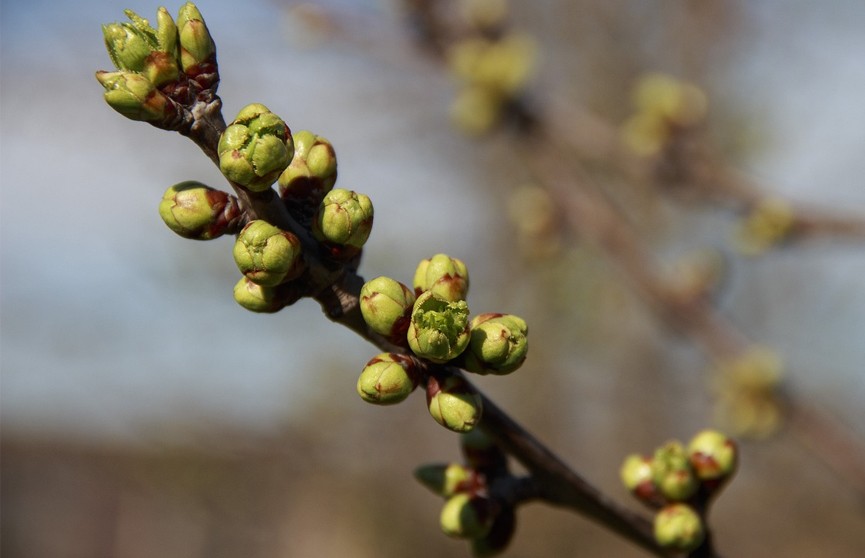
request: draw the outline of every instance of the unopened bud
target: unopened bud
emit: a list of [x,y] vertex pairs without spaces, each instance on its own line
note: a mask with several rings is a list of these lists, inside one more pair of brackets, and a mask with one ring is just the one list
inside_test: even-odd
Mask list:
[[492,504],[488,498],[482,496],[465,493],[458,493],[448,499],[442,509],[440,517],[440,525],[445,534],[451,537],[473,539],[485,536],[490,530],[494,517]]
[[475,476],[471,470],[457,463],[448,464],[432,464],[419,467],[415,470],[415,478],[425,486],[436,494],[445,497],[449,497],[474,487],[476,481]]
[[516,316],[493,313],[486,313],[475,317],[470,324],[470,341],[468,350],[464,353],[465,369],[477,373],[507,374],[514,371],[521,366],[525,359],[528,351],[527,334],[527,325],[524,320]]
[[164,194],[159,206],[159,214],[168,227],[182,237],[199,240],[209,240],[234,231],[241,216],[241,212],[237,199],[224,192],[216,190],[196,181],[186,181],[169,187]]
[[370,234],[373,222],[374,212],[372,203],[367,196],[345,189],[334,189],[327,193],[321,203],[313,223],[312,233],[317,240],[333,245],[350,247],[359,250],[367,240]]
[[363,400],[373,404],[384,405],[396,404],[406,399],[417,386],[419,380],[413,361],[409,357],[395,353],[382,353],[369,361],[364,368],[357,382],[357,392]]
[[178,11],[177,26],[179,31],[180,53],[181,64],[184,71],[188,73],[196,67],[209,60],[215,53],[215,45],[208,29],[198,8],[192,2],[187,2]]
[[234,245],[233,256],[240,271],[251,281],[264,286],[275,286],[287,279],[297,275],[298,265],[301,252],[301,241],[292,233],[278,228],[263,220],[253,220],[242,229]]
[[695,493],[699,485],[690,464],[689,455],[678,441],[671,441],[660,447],[655,451],[652,461],[653,480],[660,494],[665,498],[671,501],[684,501]]
[[453,302],[466,299],[469,285],[469,278],[466,265],[459,259],[450,257],[444,254],[436,254],[431,258],[422,260],[416,270],[413,282],[413,286],[417,295],[428,290],[444,299]]
[[463,379],[457,376],[449,376],[440,380],[434,376],[429,378],[427,386],[427,403],[430,414],[438,423],[452,431],[463,433],[472,430],[480,421],[482,414],[482,400],[479,394]]
[[733,475],[737,466],[737,446],[733,440],[720,432],[713,430],[705,430],[692,437],[687,449],[691,464],[698,479],[704,482],[722,482]]
[[679,552],[690,552],[698,548],[705,538],[705,532],[702,520],[693,508],[685,504],[677,503],[663,507],[656,515],[654,521],[654,536],[659,545],[665,548]]
[[414,294],[408,287],[397,281],[388,277],[381,276],[365,283],[361,289],[360,296],[360,307],[364,320],[373,331],[392,339],[406,341],[406,335],[415,298]]
[[227,127],[220,138],[218,148],[220,170],[230,180],[244,186],[253,191],[266,191],[291,161],[294,149],[290,131],[285,122],[263,105],[255,103],[243,108],[232,124]]
[[286,304],[280,300],[276,288],[272,287],[266,287],[255,283],[243,276],[234,287],[234,299],[244,308],[253,312],[262,313],[272,313],[281,310]]
[[318,205],[326,193],[332,189],[337,177],[337,159],[332,145],[327,139],[304,130],[293,134],[295,154],[290,164],[279,177],[278,183],[281,197],[290,202],[307,205]]

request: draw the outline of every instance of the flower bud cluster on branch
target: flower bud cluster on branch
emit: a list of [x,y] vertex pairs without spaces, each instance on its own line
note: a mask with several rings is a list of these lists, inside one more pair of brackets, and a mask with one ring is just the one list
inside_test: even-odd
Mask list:
[[626,458],[620,470],[621,479],[626,488],[643,504],[657,510],[654,522],[655,537],[660,546],[679,552],[691,552],[700,547],[707,538],[706,517],[711,500],[734,474],[738,463],[738,451],[735,442],[718,431],[706,430],[695,435],[685,448],[679,441],[671,441],[657,448],[651,457],[634,453]]

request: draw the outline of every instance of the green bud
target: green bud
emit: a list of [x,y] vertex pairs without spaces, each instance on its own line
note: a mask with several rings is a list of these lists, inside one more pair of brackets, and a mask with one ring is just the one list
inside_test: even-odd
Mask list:
[[654,536],[660,546],[678,552],[690,552],[698,548],[705,538],[705,532],[702,520],[693,508],[685,504],[677,503],[666,506],[657,513],[654,520]]
[[360,376],[357,383],[357,392],[363,400],[373,404],[386,405],[399,403],[408,397],[418,384],[418,376],[414,368],[414,363],[409,357],[395,353],[381,353],[367,363]]
[[458,376],[449,376],[442,379],[430,376],[427,386],[427,403],[430,414],[438,423],[452,431],[463,433],[472,430],[480,421],[482,414],[482,400],[479,394],[462,378]]
[[151,121],[164,119],[177,109],[174,102],[160,92],[149,79],[139,74],[124,71],[116,72],[108,72],[100,71],[95,74],[97,79],[106,90],[104,97],[107,103],[115,110],[124,116],[133,120],[144,121]]
[[129,22],[105,24],[102,27],[106,48],[114,66],[120,70],[137,72],[144,69],[145,61],[152,51],[157,50],[158,44],[156,32],[149,24],[147,20],[142,18],[130,10],[125,10],[125,14],[133,21]]
[[415,478],[434,493],[444,497],[449,497],[474,487],[476,480],[473,471],[457,463],[449,464],[432,464],[419,467],[415,470]]
[[263,220],[253,220],[242,229],[234,245],[233,256],[240,271],[250,280],[262,286],[274,286],[297,274],[302,242],[292,233],[280,229]]
[[423,260],[419,263],[414,276],[413,285],[416,295],[426,291],[431,291],[448,301],[465,300],[468,292],[469,280],[467,269],[465,265],[461,260],[442,254],[436,254],[431,258]]
[[527,339],[527,325],[524,320],[516,316],[493,313],[486,313],[475,317],[470,323],[470,341],[468,350],[464,354],[465,368],[470,371],[483,374],[491,373],[496,374],[507,374],[519,368],[525,360],[528,348]]
[[191,69],[209,60],[215,53],[215,45],[201,14],[197,7],[192,2],[187,2],[178,11],[177,26],[179,31],[180,55],[181,66],[185,72],[189,73]]
[[733,475],[737,467],[738,455],[737,447],[734,441],[725,435],[715,430],[704,430],[693,437],[687,449],[692,467],[698,479],[703,482],[724,481]]
[[358,249],[362,247],[369,237],[373,222],[374,212],[372,203],[367,196],[345,189],[333,189],[324,196],[313,223],[312,232],[317,240],[339,246],[349,246]]
[[678,441],[670,441],[656,450],[652,460],[653,481],[662,496],[671,501],[685,501],[695,493],[699,485],[690,464],[689,455]]
[[654,475],[651,458],[637,454],[632,454],[625,459],[620,469],[620,478],[625,487],[638,499],[644,503],[651,506],[656,506],[663,503],[663,499],[660,495],[654,483]]
[[276,290],[272,287],[266,287],[255,283],[243,276],[234,287],[234,299],[244,308],[253,312],[262,313],[273,313],[283,308],[286,305],[280,301]]
[[159,206],[159,214],[168,227],[182,237],[200,240],[213,239],[233,230],[241,216],[237,199],[222,191],[216,190],[196,181],[185,181],[169,187],[164,194]]
[[458,493],[448,499],[442,509],[440,517],[440,524],[444,533],[450,537],[472,539],[483,537],[490,531],[494,517],[492,504],[488,498],[482,496],[465,493]]
[[360,293],[360,309],[366,323],[373,331],[393,339],[400,339],[404,342],[415,298],[414,294],[408,287],[397,281],[388,277],[382,276],[371,280],[364,284]]
[[233,123],[226,128],[221,137],[217,147],[220,169],[228,179],[253,191],[266,191],[290,162],[294,151],[290,130],[285,122],[263,105],[255,103],[246,106],[238,114]]
[[460,355],[468,347],[470,336],[468,314],[469,310],[465,301],[450,302],[431,292],[427,291],[421,294],[415,301],[407,334],[409,346],[416,355],[438,363],[444,363]]
[[333,188],[337,177],[337,161],[334,149],[327,139],[304,130],[294,134],[293,138],[295,150],[295,154],[290,164],[280,176],[278,181],[280,194],[282,198],[293,202],[319,204],[324,195]]

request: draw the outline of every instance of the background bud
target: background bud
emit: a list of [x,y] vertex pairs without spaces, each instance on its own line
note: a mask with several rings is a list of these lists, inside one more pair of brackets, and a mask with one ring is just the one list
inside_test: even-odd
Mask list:
[[418,467],[415,471],[415,477],[425,486],[438,495],[445,497],[449,497],[474,486],[475,481],[473,471],[457,463],[448,464],[434,464]]
[[397,281],[388,277],[382,276],[371,280],[364,284],[360,293],[360,307],[364,320],[372,330],[387,337],[396,339],[400,338],[404,342],[415,298],[414,294],[408,287]]
[[344,189],[334,189],[326,194],[320,205],[314,221],[312,230],[314,237],[320,241],[342,246],[348,246],[360,249],[367,240],[371,231],[374,213],[372,204],[368,196]]
[[281,197],[286,200],[302,204],[311,204],[318,205],[325,194],[333,188],[337,177],[337,161],[334,149],[327,139],[304,130],[294,134],[293,138],[295,150],[295,154],[290,164],[279,177],[279,188]]
[[690,552],[698,548],[705,538],[705,533],[702,521],[698,514],[689,506],[684,504],[671,504],[660,510],[656,515],[654,521],[654,535],[658,544],[665,548],[680,552]]
[[457,538],[468,538],[472,539],[485,536],[491,528],[493,519],[493,505],[486,497],[464,493],[458,493],[448,499],[443,508],[440,517],[440,525],[446,535]]
[[220,170],[230,180],[244,186],[253,191],[263,191],[268,189],[291,161],[294,150],[290,131],[287,125],[264,105],[255,103],[242,108],[233,123],[227,127],[220,138],[218,149]]
[[431,258],[422,260],[416,270],[413,282],[413,286],[417,295],[429,290],[442,298],[452,302],[466,299],[469,285],[469,279],[466,266],[461,260],[442,254],[436,254]]
[[727,479],[734,473],[737,465],[737,448],[734,441],[720,432],[713,430],[704,430],[693,437],[687,449],[691,465],[698,479],[702,481],[715,481]]
[[253,220],[244,227],[239,234],[234,246],[233,255],[239,270],[250,280],[262,286],[276,286],[296,271],[301,251],[301,241],[291,232],[281,230],[263,220]]
[[688,455],[682,445],[677,441],[672,441],[656,449],[652,461],[653,480],[660,494],[667,499],[673,501],[682,501],[687,499],[695,493],[699,485],[691,467]]
[[407,334],[409,347],[417,355],[437,363],[444,363],[456,357],[465,350],[470,340],[468,314],[468,307],[464,301],[450,302],[428,291],[419,296],[414,305]]
[[382,353],[369,361],[364,368],[357,382],[357,391],[361,398],[370,403],[384,405],[399,403],[408,397],[418,384],[418,377],[414,369],[414,364],[410,358],[396,353]]
[[241,216],[241,212],[236,198],[222,191],[216,190],[196,181],[185,181],[169,187],[164,194],[159,206],[159,214],[167,226],[182,237],[199,240],[207,240],[218,237],[232,230]]
[[465,366],[467,370],[478,373],[508,374],[521,366],[526,357],[528,348],[527,339],[527,325],[524,320],[516,316],[490,313],[479,315],[472,320],[470,326],[470,341],[468,349],[464,354]]
[[479,394],[463,379],[457,376],[449,376],[443,379],[430,377],[427,386],[427,403],[430,414],[438,423],[452,431],[463,433],[472,430],[481,419],[482,411],[482,400]]

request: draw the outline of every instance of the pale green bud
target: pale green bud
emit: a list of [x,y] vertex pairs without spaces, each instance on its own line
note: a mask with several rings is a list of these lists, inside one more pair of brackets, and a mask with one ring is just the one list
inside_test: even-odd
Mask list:
[[209,60],[215,53],[215,45],[201,14],[197,7],[192,2],[188,2],[180,8],[178,13],[177,26],[179,34],[181,67],[187,72],[191,69]]
[[469,344],[470,336],[468,315],[469,311],[465,301],[450,302],[428,291],[421,294],[415,302],[407,334],[409,347],[416,355],[437,363],[444,363],[459,356]]
[[677,503],[666,506],[657,513],[654,520],[654,536],[659,545],[665,548],[679,552],[690,552],[698,548],[705,538],[705,531],[702,520],[693,508],[685,504]]
[[372,203],[367,196],[345,189],[334,189],[326,194],[320,205],[313,224],[312,232],[317,240],[341,246],[348,246],[360,249],[367,240],[370,234],[373,222],[374,212]]
[[479,394],[463,379],[457,376],[449,376],[442,379],[430,377],[427,384],[427,401],[430,414],[438,423],[452,431],[463,433],[470,431],[480,422],[482,414],[482,400]]
[[234,299],[244,308],[253,312],[262,313],[273,313],[283,308],[284,304],[279,301],[277,291],[272,287],[266,287],[255,283],[243,276],[234,287]]
[[216,190],[196,181],[185,181],[169,187],[164,194],[159,206],[159,214],[168,227],[182,237],[200,240],[209,240],[233,231],[241,215],[237,199],[224,192]]
[[382,405],[396,404],[407,398],[416,387],[419,379],[413,361],[409,357],[395,353],[382,353],[369,361],[364,368],[357,382],[357,391],[361,398],[370,403]]
[[443,531],[446,535],[456,538],[474,539],[483,537],[489,532],[494,518],[493,507],[489,499],[482,496],[465,493],[458,493],[448,499],[442,509],[440,517],[440,524]]
[[124,10],[131,21],[127,23],[115,23],[103,25],[103,31],[106,47],[113,64],[120,70],[139,72],[156,86],[176,80],[179,75],[177,44],[177,27],[165,8],[159,8],[157,15],[157,29],[153,29],[147,20],[130,10]]
[[733,440],[720,432],[713,430],[704,430],[693,437],[689,444],[687,449],[692,467],[698,479],[703,482],[712,481],[723,481],[732,476],[736,470],[738,458],[737,446]]
[[116,72],[108,72],[100,71],[95,74],[97,79],[106,90],[104,97],[107,103],[115,110],[124,116],[133,120],[144,121],[162,120],[176,110],[174,103],[159,91],[150,80],[140,74],[122,71]]
[[416,295],[426,291],[431,291],[448,301],[466,300],[469,284],[469,278],[467,269],[464,263],[459,259],[450,257],[444,254],[436,254],[431,258],[423,260],[419,263],[414,276],[413,285]]
[[646,456],[636,454],[632,454],[625,459],[620,469],[620,478],[625,487],[638,499],[645,504],[652,506],[659,506],[664,503],[664,499],[659,493],[654,481],[654,472],[652,466],[652,459]]
[[470,371],[483,374],[491,373],[496,374],[508,374],[521,366],[525,359],[528,351],[527,334],[527,325],[524,320],[516,316],[493,313],[486,313],[475,317],[470,324],[470,341],[468,350],[464,354],[465,368]]
[[689,456],[679,441],[670,441],[656,450],[652,460],[653,481],[659,492],[663,497],[671,501],[685,501],[695,493],[699,485],[690,464]]
[[474,474],[471,470],[457,463],[448,464],[432,464],[419,467],[415,470],[415,478],[425,486],[436,494],[445,497],[449,497],[474,486],[475,481]]
[[397,281],[388,277],[382,276],[371,280],[364,284],[360,293],[360,307],[364,320],[373,331],[393,339],[400,339],[404,342],[415,298],[414,294],[408,287]]
[[280,194],[283,199],[299,203],[318,204],[327,192],[332,189],[337,178],[337,159],[332,145],[327,139],[304,130],[294,134],[295,155],[290,164],[280,176],[278,181]]
[[290,130],[285,122],[263,105],[255,103],[246,106],[240,111],[232,124],[227,127],[220,138],[217,149],[219,156],[220,171],[230,180],[256,192],[267,190],[291,161],[294,150]]
[[233,256],[240,271],[250,280],[262,286],[275,286],[296,273],[301,252],[301,241],[292,233],[278,228],[263,220],[253,220],[242,229],[233,247]]

